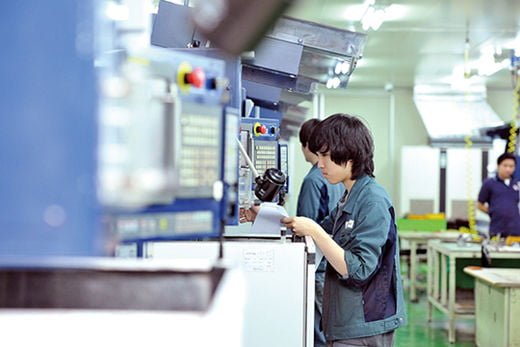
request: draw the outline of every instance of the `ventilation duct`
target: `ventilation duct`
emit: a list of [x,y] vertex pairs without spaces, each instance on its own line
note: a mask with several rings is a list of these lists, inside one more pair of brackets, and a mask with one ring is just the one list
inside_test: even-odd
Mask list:
[[[244,59],[245,70],[244,78],[260,82],[263,73],[268,74],[273,84],[298,92],[305,93],[311,93],[313,83],[329,85],[329,81],[335,80],[334,88],[347,88],[349,78],[355,69],[358,60],[362,57],[367,38],[367,34],[355,32],[289,17],[281,16],[271,30],[255,49],[254,57]],[[285,82],[283,78],[289,78]]]
[[484,129],[501,125],[504,123],[488,104],[485,86],[474,88],[466,92],[459,92],[447,87],[423,85],[414,86],[414,101],[429,136],[430,145],[442,147],[462,146],[466,144],[465,138],[469,135],[473,145],[487,147],[491,146],[491,138],[485,135]]

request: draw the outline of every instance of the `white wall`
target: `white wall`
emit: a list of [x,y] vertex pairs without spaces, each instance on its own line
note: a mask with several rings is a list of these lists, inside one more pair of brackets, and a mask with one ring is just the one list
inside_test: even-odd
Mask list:
[[414,199],[429,200],[433,200],[433,209],[430,213],[439,213],[440,169],[440,149],[427,146],[403,146],[401,149],[401,167],[400,184],[401,188],[400,195],[400,210],[402,215],[411,212],[410,200]]
[[452,217],[451,200],[467,200],[476,201],[478,196],[482,180],[482,150],[477,149],[452,148],[447,150],[447,189],[446,198],[447,202],[446,209],[447,216]]

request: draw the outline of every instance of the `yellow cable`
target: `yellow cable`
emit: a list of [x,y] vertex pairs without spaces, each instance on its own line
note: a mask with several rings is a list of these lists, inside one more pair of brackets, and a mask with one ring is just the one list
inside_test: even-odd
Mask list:
[[[470,39],[466,38],[464,56],[464,77],[465,79],[469,79],[471,76],[471,70],[469,64],[469,40]],[[468,87],[468,93],[469,91],[469,85]]]
[[514,92],[514,98],[513,111],[512,120],[510,124],[511,127],[509,133],[508,149],[506,150],[510,153],[514,153],[516,148],[516,141],[518,129],[516,122],[518,118],[520,106],[519,98],[520,96],[520,79],[517,79],[517,83]]
[[[471,165],[472,163],[470,150],[472,145],[471,134],[467,134],[465,138],[466,143],[465,148],[467,150],[466,161],[466,175],[467,173],[466,180],[467,180],[466,184],[468,199],[467,205],[468,215],[469,233],[477,235],[476,226],[476,217],[475,202],[473,197],[472,180],[472,174]],[[467,103],[469,103],[469,98],[467,98]]]
[[[520,107],[520,101],[519,103],[520,93],[520,79],[517,78],[517,82],[516,86],[514,90],[514,96],[513,111],[512,120],[510,124],[511,127],[509,133],[507,152],[510,153],[514,153],[515,151],[518,128],[516,124],[516,120],[518,119]],[[492,240],[499,240],[496,236]]]
[[[476,226],[476,218],[475,203],[473,195],[472,184],[472,174],[471,165],[472,163],[470,150],[472,146],[471,136],[472,136],[471,132],[465,136],[465,149],[467,150],[466,161],[466,184],[468,199],[467,207],[468,215],[469,233],[477,235]],[[467,38],[466,42],[464,56],[465,72],[464,77],[469,80],[470,76],[469,57],[469,41]],[[470,92],[470,83],[467,83],[467,90],[465,96],[465,102],[466,113],[469,113],[469,108],[470,100],[469,96]]]

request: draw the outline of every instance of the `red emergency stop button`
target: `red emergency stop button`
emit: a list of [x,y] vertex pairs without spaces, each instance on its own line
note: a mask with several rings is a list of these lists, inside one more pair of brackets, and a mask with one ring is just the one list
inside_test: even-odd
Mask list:
[[260,125],[259,127],[258,125],[256,130],[258,133],[265,134],[266,134],[267,130],[266,126],[264,125]]
[[185,77],[185,82],[192,85],[197,88],[200,88],[204,86],[205,82],[205,74],[204,70],[200,67],[196,67],[191,72],[186,74]]

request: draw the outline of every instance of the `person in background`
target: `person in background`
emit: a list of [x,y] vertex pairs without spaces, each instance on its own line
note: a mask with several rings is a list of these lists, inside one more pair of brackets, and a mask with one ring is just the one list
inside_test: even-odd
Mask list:
[[[310,150],[308,145],[312,133],[319,121],[318,119],[311,119],[304,122],[301,127],[299,133],[299,137],[301,144],[304,157],[312,166],[302,182],[298,198],[296,215],[307,217],[319,223],[332,211],[345,192],[345,187],[341,184],[331,184],[322,175],[321,169],[317,167],[318,160],[318,156]],[[314,334],[314,347],[325,347],[325,339],[320,327],[322,308],[323,289],[325,276],[326,259],[322,258],[321,262],[316,264],[315,285],[315,311]]]
[[489,230],[490,236],[500,235],[503,236],[520,236],[520,232],[519,193],[519,184],[513,176],[516,165],[516,157],[511,153],[504,153],[497,158],[497,172],[495,177],[485,179],[482,184],[478,197],[477,208],[490,215],[490,226]]
[[318,155],[318,167],[330,184],[342,183],[346,189],[346,193],[332,212],[320,225],[310,218],[300,216],[283,218],[281,222],[298,236],[311,236],[327,260],[323,300],[322,325],[328,347],[361,346],[394,346],[394,330],[406,323],[399,259],[398,239],[393,205],[386,191],[374,179],[373,140],[369,130],[358,118],[345,114],[334,114],[316,125],[309,142],[309,149]]

